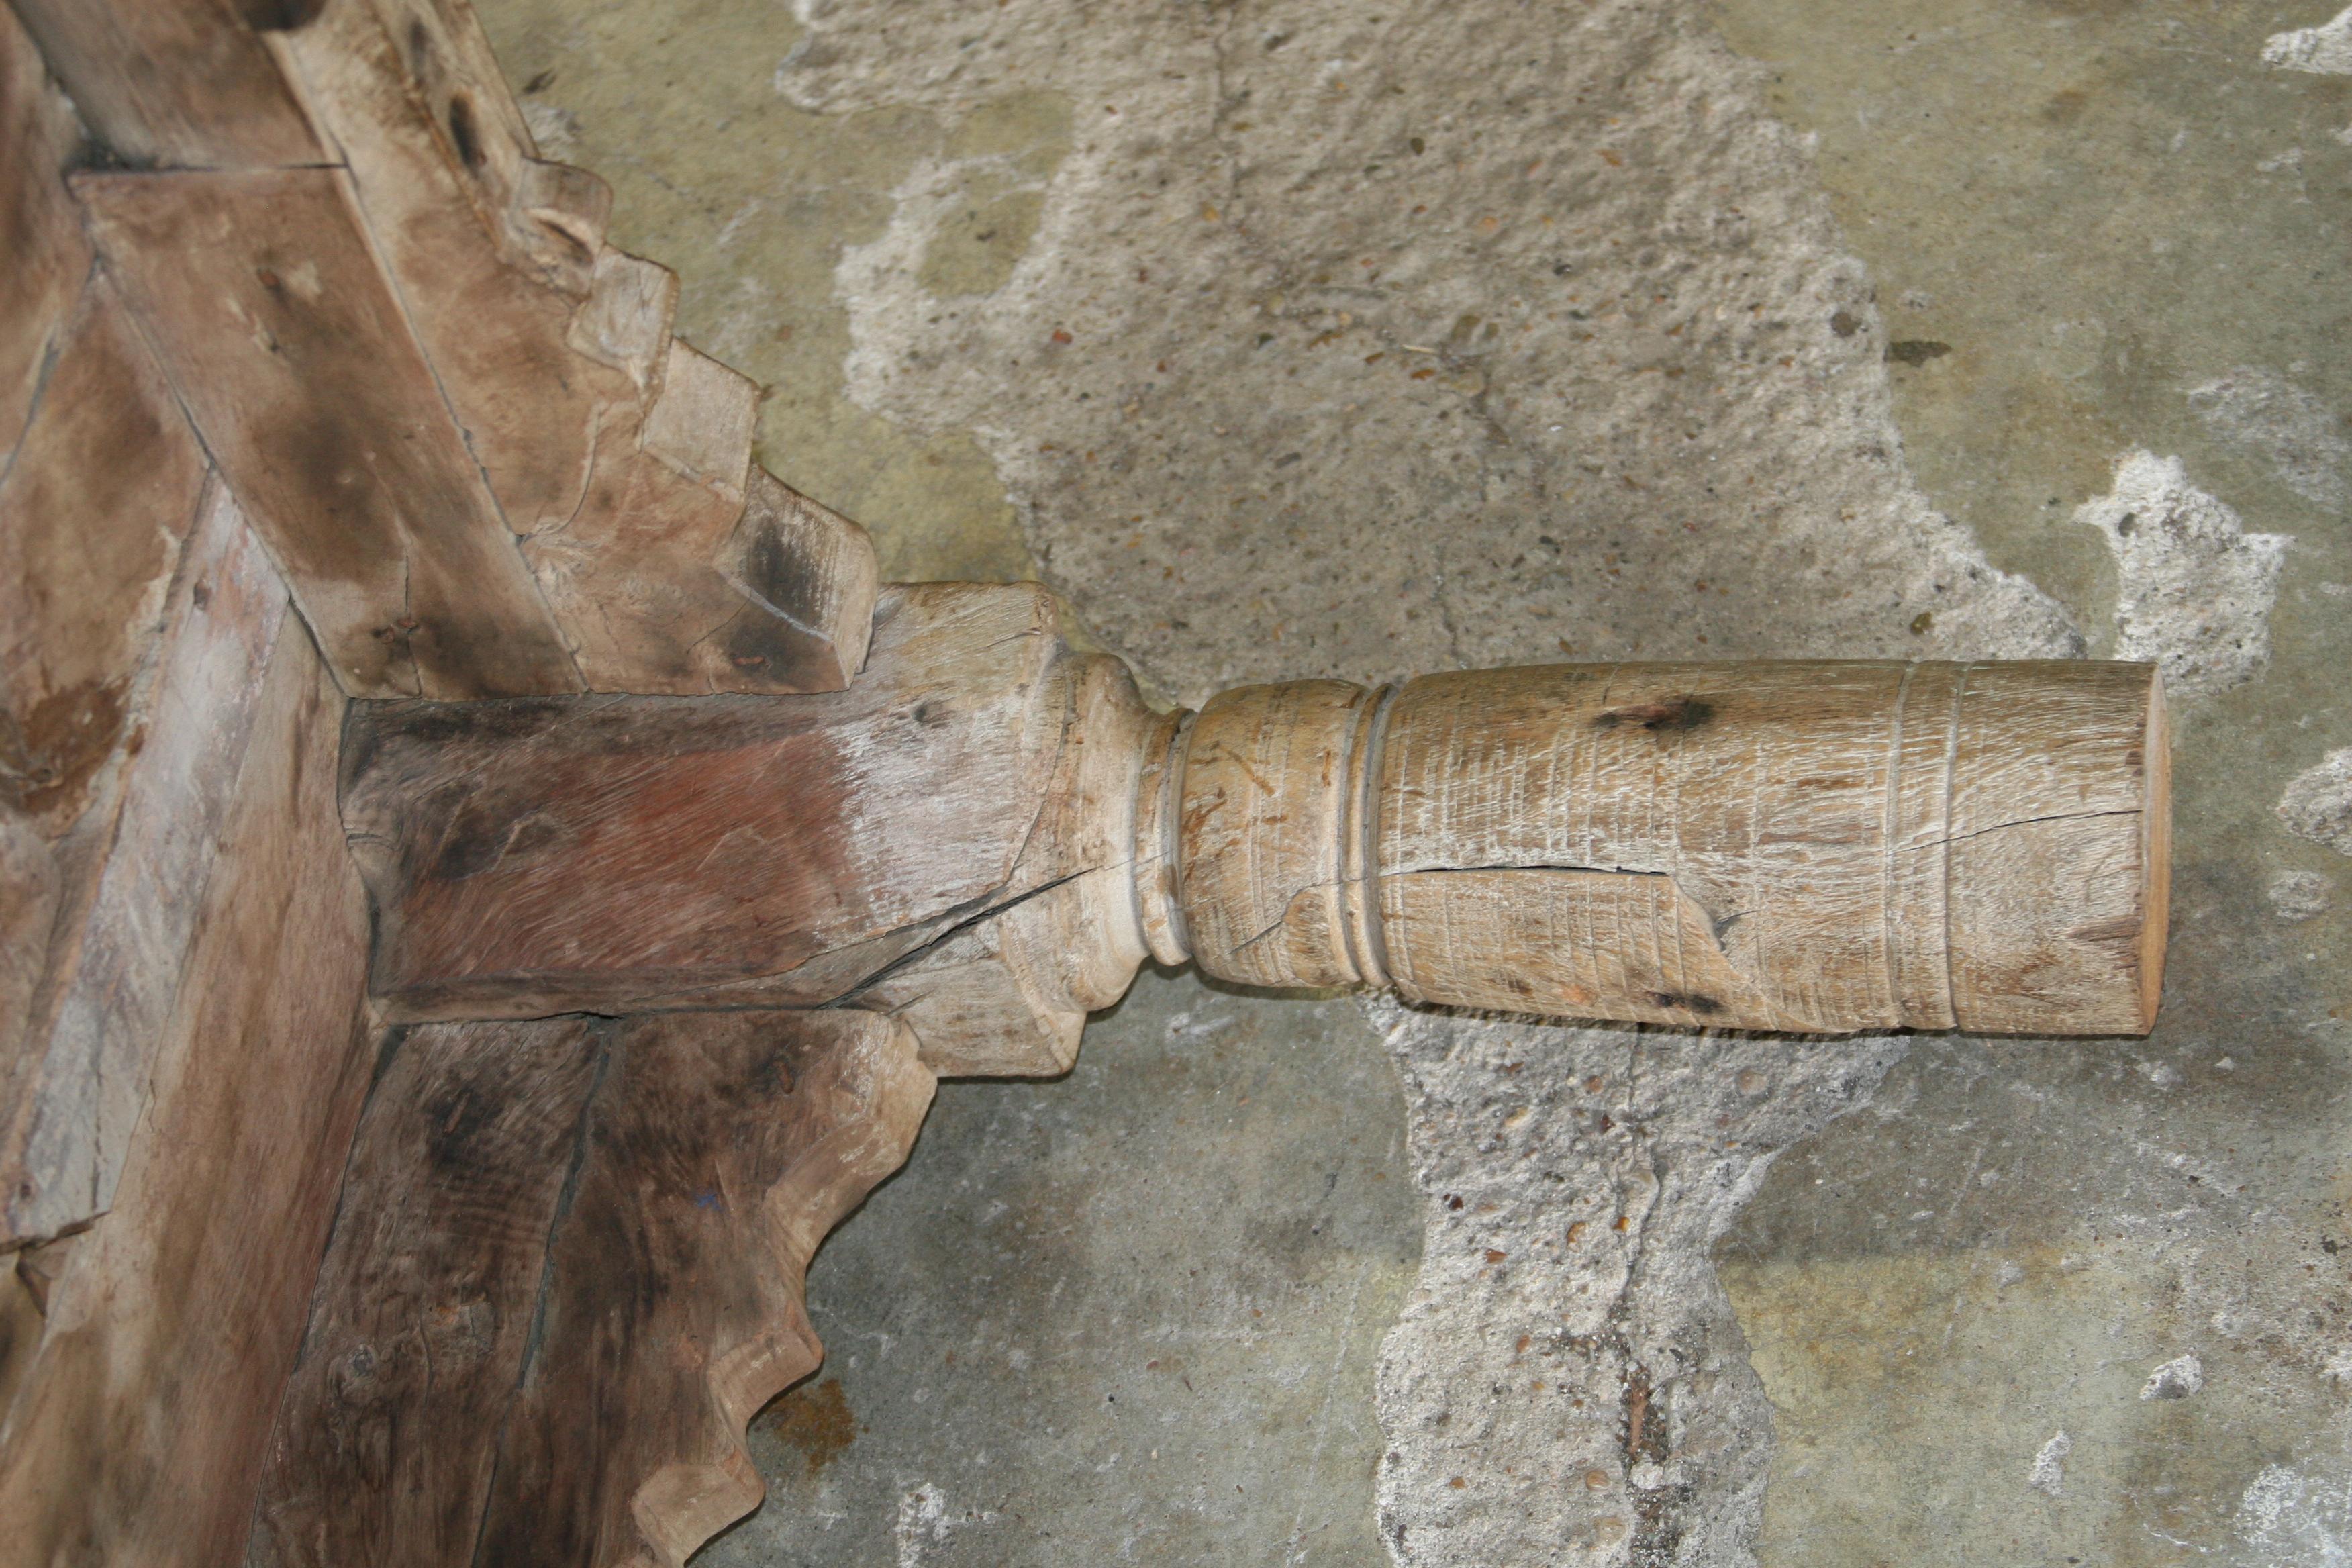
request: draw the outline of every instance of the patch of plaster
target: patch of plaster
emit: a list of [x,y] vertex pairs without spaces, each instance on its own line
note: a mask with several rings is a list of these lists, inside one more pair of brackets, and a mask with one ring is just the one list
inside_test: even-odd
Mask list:
[[2352,1560],[2352,1502],[2341,1486],[2315,1479],[2284,1464],[2272,1464],[2262,1469],[2243,1492],[2234,1521],[2240,1537],[2268,1564],[2295,1564],[2299,1568],[2335,1568]]
[[2315,871],[2289,869],[2277,872],[2268,883],[2266,891],[2274,911],[2281,920],[2297,922],[2324,913],[2331,905],[2332,883],[2325,875]]
[[2201,1392],[2204,1386],[2205,1375],[2200,1359],[2192,1352],[2168,1361],[2156,1368],[2141,1389],[2140,1398],[2144,1400],[2158,1399],[2174,1400],[2190,1397]]
[[2267,39],[2262,52],[2263,62],[2274,68],[2319,74],[2352,74],[2352,8],[2348,8],[2323,25],[2277,33]]
[[2290,833],[2352,857],[2352,746],[2332,751],[2325,759],[2297,774],[2286,787],[2274,811]]
[[2072,1451],[2073,1444],[2068,1434],[2061,1429],[2041,1447],[2032,1462],[2027,1479],[2030,1487],[2053,1498],[2062,1497],[2063,1491],[2063,1473],[2064,1462]]
[[2025,581],[2002,574],[1907,481],[1887,408],[1884,348],[1867,279],[1841,250],[1798,142],[1759,110],[1745,67],[1685,16],[1619,0],[1572,19],[1427,4],[1383,12],[1135,7],[1080,30],[1047,26],[1020,0],[975,20],[964,7],[907,7],[885,28],[827,26],[778,79],[795,104],[832,113],[899,100],[947,116],[988,95],[1050,88],[1079,106],[1069,155],[1050,179],[1031,245],[991,293],[934,296],[921,269],[954,209],[939,167],[911,173],[883,235],[845,250],[835,283],[852,321],[845,384],[859,405],[917,430],[972,429],[993,458],[1046,576],[1078,597],[1093,628],[1176,696],[1240,680],[1571,657],[2080,651],[2063,612]]
[[2267,667],[2271,656],[2270,622],[2287,536],[2244,533],[2237,512],[2188,481],[2181,460],[2137,450],[2119,459],[2111,492],[2079,508],[2074,520],[2102,531],[2118,573],[2116,658],[2158,661],[2169,693],[2183,698],[2209,697],[2252,680]]
[[1896,1037],[1829,1041],[1473,1021],[1381,1001],[1371,1005],[1408,1089],[1409,1146],[1426,1215],[1421,1278],[1381,1356],[1381,1397],[1391,1448],[1381,1473],[1381,1527],[1399,1563],[1522,1564],[1551,1563],[1724,1564],[1750,1563],[1771,1447],[1772,1413],[1709,1255],[1778,1152],[1863,1102],[1906,1046]]
[[2289,488],[2314,503],[2340,510],[2352,501],[2352,484],[2347,484],[2347,470],[2352,470],[2352,443],[2343,435],[2343,421],[2315,395],[2274,372],[2248,366],[2190,390],[2188,399],[2205,423],[2218,434],[2265,459]]
[[946,1516],[946,1499],[937,1487],[926,1482],[901,1496],[895,1529],[898,1568],[919,1568],[929,1543],[944,1541],[951,1526]]

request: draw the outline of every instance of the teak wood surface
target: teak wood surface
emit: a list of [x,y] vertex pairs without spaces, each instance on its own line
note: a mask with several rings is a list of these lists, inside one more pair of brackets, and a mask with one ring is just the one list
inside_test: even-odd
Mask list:
[[595,175],[541,159],[466,0],[12,0],[0,13],[0,205],[11,219],[0,283],[0,1563],[675,1563],[760,1500],[743,1424],[822,1355],[802,1306],[802,1273],[826,1230],[904,1159],[940,1074],[1055,1075],[1147,958],[1265,987],[1394,986],[1417,1003],[1706,1027],[2144,1032],[2160,996],[2168,859],[2168,740],[2156,672],[2146,666],[1853,663],[1570,666],[1249,688],[1155,713],[1118,662],[1066,647],[1054,597],[1037,585],[881,585],[866,536],[751,460],[757,388],[672,332],[677,280],[606,241],[612,194]]

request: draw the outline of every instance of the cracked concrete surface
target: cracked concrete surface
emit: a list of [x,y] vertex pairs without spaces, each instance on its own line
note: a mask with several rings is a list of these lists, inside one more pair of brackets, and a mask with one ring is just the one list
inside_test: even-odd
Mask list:
[[1906,1047],[1898,1037],[1816,1040],[1475,1021],[1422,1012],[1383,999],[1373,1005],[1406,1086],[1415,1174],[1423,1200],[1424,1258],[1413,1295],[1382,1350],[1380,1394],[1390,1449],[1381,1468],[1381,1521],[1393,1557],[1403,1563],[1749,1562],[1771,1454],[1771,1409],[1709,1255],[1779,1152],[1862,1102]]
[[[2326,17],[2290,6],[2161,0],[1927,0],[1098,5],[489,0],[485,18],[548,146],[614,181],[617,237],[681,270],[686,335],[760,378],[768,465],[871,527],[895,575],[1045,575],[1166,697],[1247,679],[1563,658],[2147,653],[2180,669],[2175,944],[2165,1020],[2150,1041],[1798,1040],[1557,1027],[1244,994],[1158,975],[1091,1030],[1078,1072],[1056,1085],[948,1085],[909,1167],[826,1246],[810,1284],[829,1365],[756,1429],[772,1503],[709,1552],[712,1563],[1234,1562],[1466,1563],[2304,1563],[2347,1554],[2346,936],[2337,853],[2276,809],[2352,740],[2343,416],[2352,404],[2339,302],[2352,84],[2263,52]],[[2142,451],[2170,459],[2213,560],[2137,576],[2115,476]]]

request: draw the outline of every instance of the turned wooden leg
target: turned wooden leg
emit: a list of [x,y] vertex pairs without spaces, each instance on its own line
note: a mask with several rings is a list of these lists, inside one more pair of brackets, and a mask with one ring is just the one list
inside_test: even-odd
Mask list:
[[1331,681],[1252,688],[1219,695],[1173,736],[1151,843],[1139,848],[1139,889],[1154,922],[1210,974],[1275,986],[1395,985],[1410,1000],[1506,1011],[1809,1032],[1902,1027],[2055,1034],[2145,1033],[2160,992],[2168,880],[2165,710],[2154,666],[2096,663],[1805,663],[1555,666],[1431,676],[1378,692]]
[[1193,713],[1151,714],[1117,662],[1067,652],[1042,589],[936,586],[887,593],[868,670],[848,692],[787,698],[571,698],[460,705],[393,703],[355,710],[346,763],[345,818],[380,917],[375,987],[396,1016],[434,1019],[705,1007],[861,1005],[900,1016],[940,1073],[1044,1073],[1067,1067],[1085,1013],[1116,1000],[1147,954],[1250,985],[1394,985],[1415,1001],[1559,1016],[1811,1032],[1904,1027],[2127,1034],[2150,1026],[2162,975],[2168,809],[2163,700],[2147,665],[1832,663],[1558,666],[1431,676],[1380,691],[1327,680],[1232,690]]

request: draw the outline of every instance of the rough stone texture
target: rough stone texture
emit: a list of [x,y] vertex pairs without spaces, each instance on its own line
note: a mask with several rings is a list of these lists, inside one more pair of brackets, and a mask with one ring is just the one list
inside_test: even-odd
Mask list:
[[1403,1072],[1426,1240],[1420,1280],[1381,1356],[1381,1408],[1391,1447],[1381,1473],[1381,1525],[1399,1562],[1495,1564],[1599,1561],[1736,1563],[1748,1560],[1770,1452],[1771,1410],[1709,1256],[1779,1152],[1865,1100],[1906,1044],[1894,1037],[1830,1041],[1467,1021],[1380,1002],[1373,1009]]
[[2352,74],[2352,8],[2348,8],[2326,23],[2275,34],[2265,42],[2261,54],[2264,63],[2275,68],[2317,74]]
[[2260,367],[2241,367],[2189,393],[2192,408],[2221,436],[2265,458],[2283,481],[2308,501],[2340,510],[2352,500],[2347,471],[2352,465],[2352,440],[2347,440],[2342,420],[2319,398],[2275,373]]
[[2352,857],[2352,746],[2331,751],[2324,759],[2298,773],[2289,783],[2276,808],[2279,819],[2292,834]]
[[1077,124],[1027,251],[992,293],[940,298],[921,264],[999,154],[920,160],[897,189],[885,232],[845,251],[835,285],[850,309],[849,396],[909,429],[971,429],[992,456],[1048,579],[1074,590],[1103,639],[1188,700],[1234,681],[1662,651],[1662,643],[1731,655],[1801,647],[1854,654],[2064,651],[2078,645],[2060,609],[2027,584],[1990,573],[1969,539],[1931,510],[1901,475],[1866,280],[1840,248],[1790,137],[1761,113],[1727,50],[1669,6],[1613,3],[1577,15],[1498,5],[1118,7],[1056,26],[1060,7],[898,6],[887,30],[855,25],[856,6],[830,7],[776,81],[805,108],[841,112],[881,94],[957,119],[1011,90],[1066,94]]
[[2243,531],[2240,517],[2229,507],[2189,482],[2180,460],[2136,450],[2119,461],[2112,491],[2078,508],[2075,520],[2102,531],[2118,571],[2115,658],[2159,662],[2169,698],[2204,698],[2242,684],[2262,673],[2271,658],[2269,625],[2287,538]]
[[[2331,485],[2352,364],[2340,303],[2352,82],[2262,63],[2265,39],[2324,18],[2275,3],[1853,0],[1577,7],[490,1],[493,33],[551,149],[614,180],[617,238],[680,268],[687,335],[764,384],[761,458],[803,489],[870,524],[895,574],[1013,574],[1040,569],[1160,692],[1187,698],[1222,681],[1562,657],[2114,651],[2126,578],[2088,506],[2138,451],[2172,456],[2241,533],[2286,536],[2272,603],[2232,614],[2270,652],[2179,710],[2175,955],[2158,1035],[2146,1043],[1940,1039],[1895,1047],[1461,1022],[1381,1010],[1408,1094],[1346,1078],[1346,1124],[1410,1133],[1421,1223],[1402,1201],[1351,1211],[1400,1302],[1416,1233],[1425,1294],[1397,1326],[1381,1381],[1384,1444],[1353,1406],[1384,1331],[1240,1220],[1289,1215],[1290,1175],[1328,1169],[1334,1076],[1381,1058],[1346,1004],[1247,997],[1167,979],[1091,1033],[1070,1081],[1049,1086],[949,1085],[907,1170],[820,1257],[812,1307],[835,1351],[761,1429],[774,1501],[709,1553],[723,1563],[1397,1560],[1410,1563],[2325,1563],[2347,1553],[2346,921],[2331,908],[2290,921],[2275,879],[2341,874],[2275,814],[2291,780],[2352,739],[2352,551]],[[1314,1343],[1328,1425],[1259,1420],[1260,1384],[1220,1372],[1219,1394],[1191,1403],[1134,1371],[1135,1323],[1243,1364],[1235,1302],[1265,1345]],[[1132,1058],[1238,1074],[1251,1051],[1318,1064],[1279,1102],[1257,1097],[1213,1159],[1160,1157],[1187,1094],[1151,1074],[1089,1076]],[[1202,1062],[1164,1043],[1167,1017],[1227,1019],[1238,1056]],[[2226,609],[2227,574],[2186,578],[2179,626]],[[1566,1226],[1622,1205],[1627,1230],[1574,1251]],[[1013,1375],[1009,1346],[1060,1343],[1053,1375]],[[2201,1386],[2141,1398],[2161,1369],[2194,1356]]]
[[2329,907],[2333,888],[2331,879],[2316,871],[2292,869],[2279,871],[2271,879],[2267,891],[2273,908],[2280,919],[2293,921],[2310,919],[2326,911]]

